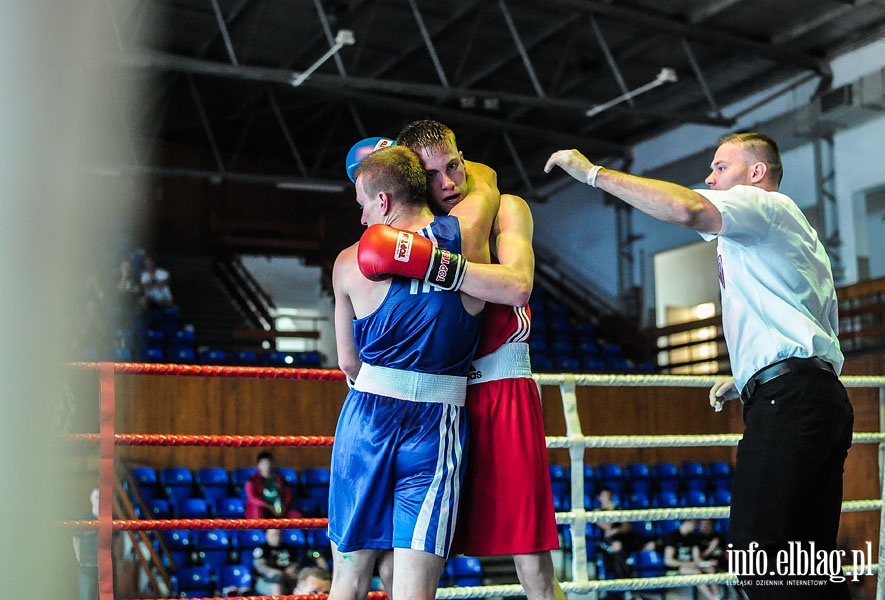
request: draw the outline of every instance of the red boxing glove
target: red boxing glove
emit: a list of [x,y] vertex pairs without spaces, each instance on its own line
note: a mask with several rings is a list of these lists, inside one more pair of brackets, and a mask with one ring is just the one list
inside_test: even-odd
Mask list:
[[428,239],[415,233],[396,229],[386,225],[376,224],[367,228],[360,240],[358,250],[358,262],[360,270],[365,277],[374,281],[382,280],[395,275],[421,280],[447,291],[457,291],[462,283],[466,270],[467,262],[462,255],[438,248]]

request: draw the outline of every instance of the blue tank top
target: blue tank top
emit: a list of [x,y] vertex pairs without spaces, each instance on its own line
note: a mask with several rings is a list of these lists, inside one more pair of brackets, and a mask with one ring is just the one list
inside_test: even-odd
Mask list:
[[[426,373],[462,376],[467,376],[477,345],[482,315],[471,315],[465,310],[459,293],[443,291],[420,280],[394,277],[385,299],[373,313],[360,319],[354,319],[354,337],[361,361],[365,364]],[[440,216],[418,233],[436,242],[438,247],[458,253],[462,252],[459,221],[454,217]]]

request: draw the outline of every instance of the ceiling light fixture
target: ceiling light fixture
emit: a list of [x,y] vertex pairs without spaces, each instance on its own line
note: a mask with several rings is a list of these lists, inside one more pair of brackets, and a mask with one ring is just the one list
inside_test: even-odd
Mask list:
[[675,69],[664,67],[653,81],[637,88],[603,104],[595,106],[595,107],[586,111],[585,116],[590,117],[594,116],[620,103],[667,83],[677,82],[678,78]]
[[336,36],[335,42],[323,56],[319,58],[316,62],[303,72],[293,77],[290,83],[294,87],[298,87],[318,68],[342,48],[347,45],[354,45],[355,39],[352,30],[339,30]]
[[282,190],[307,191],[330,193],[339,193],[345,191],[345,185],[338,183],[329,183],[317,181],[285,181],[276,183],[276,188]]

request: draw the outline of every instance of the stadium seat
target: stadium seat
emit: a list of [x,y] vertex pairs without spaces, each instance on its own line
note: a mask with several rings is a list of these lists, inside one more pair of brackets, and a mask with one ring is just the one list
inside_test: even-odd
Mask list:
[[705,491],[707,486],[707,476],[704,467],[700,462],[694,461],[686,461],[681,464],[679,470],[680,477],[685,488],[689,490],[694,490]]
[[130,473],[136,484],[139,492],[144,500],[148,501],[157,497],[159,492],[157,487],[158,479],[155,469],[148,467],[137,467],[130,470]]
[[235,353],[233,360],[235,364],[243,366],[258,366],[259,361],[257,353],[253,351],[242,351]]
[[625,508],[632,509],[648,509],[651,505],[651,500],[647,494],[640,492],[635,492],[628,495]]
[[633,567],[638,577],[642,578],[655,577],[662,577],[664,574],[664,564],[662,559],[656,550],[641,550],[633,554]]
[[651,493],[652,485],[651,468],[645,463],[637,462],[626,465],[624,469],[624,476],[627,482],[629,489],[634,493],[640,493],[647,494]]
[[221,467],[206,467],[197,469],[195,479],[196,485],[204,499],[208,502],[214,514],[218,501],[229,495],[229,475],[227,470]]
[[309,547],[308,535],[306,531],[301,529],[286,529],[281,532],[282,543],[297,548],[305,549]]
[[160,470],[160,482],[166,494],[167,498],[176,508],[182,500],[193,496],[193,475],[189,468],[183,467],[168,467]]
[[228,364],[228,354],[222,350],[216,349],[207,349],[199,351],[199,360],[201,364],[208,365],[214,365],[219,366]]
[[683,507],[696,507],[707,506],[708,503],[706,494],[704,491],[695,489],[689,489],[684,492],[680,500],[680,505]]
[[147,502],[151,520],[152,519],[167,519],[172,517],[172,511],[170,505],[166,500],[159,498],[155,498]]
[[187,566],[190,562],[189,558],[191,553],[194,549],[193,532],[186,530],[166,530],[161,532],[162,537],[166,546],[169,551],[172,558],[179,567]]
[[721,489],[714,489],[709,495],[709,503],[713,506],[729,506],[731,503],[731,493],[729,490]]
[[305,497],[300,503],[302,507],[307,513],[323,517],[328,514],[328,506],[329,484],[330,472],[328,468],[308,468],[303,470],[301,479]]
[[294,468],[284,467],[276,467],[275,470],[281,476],[284,481],[295,493],[298,489],[300,478],[298,472]]
[[731,466],[727,462],[721,461],[713,461],[706,466],[706,471],[709,487],[714,490],[731,490],[732,475],[733,475]]
[[208,518],[211,514],[207,501],[202,498],[191,497],[182,499],[176,504],[175,513],[178,518],[193,519]]
[[220,498],[216,503],[214,513],[216,517],[220,518],[237,519],[245,517],[245,503],[242,497],[237,496]]
[[680,506],[680,499],[676,491],[662,490],[653,496],[652,501],[652,507],[657,508],[676,508]]
[[596,469],[596,479],[598,487],[606,487],[612,490],[614,494],[622,495],[624,490],[625,484],[623,469],[619,464],[613,463],[605,463],[600,465]]
[[165,362],[165,354],[163,348],[153,347],[147,347],[136,353],[138,358],[141,362],[154,363],[161,363]]
[[176,576],[178,584],[179,597],[197,598],[202,597],[210,597],[213,595],[211,574],[210,569],[206,566],[181,566],[176,572]]
[[480,562],[476,557],[462,556],[456,556],[449,559],[451,566],[452,583],[457,586],[482,586],[482,570]]
[[573,373],[577,373],[581,371],[581,365],[579,361],[571,356],[556,355],[553,360],[554,370],[561,372]]
[[174,346],[168,350],[168,358],[170,362],[178,364],[192,364],[196,363],[196,355],[193,348],[185,346]]
[[235,468],[231,473],[231,482],[234,489],[233,490],[236,494],[242,496],[245,494],[244,489],[245,484],[252,475],[259,470],[255,467]]
[[236,545],[238,549],[240,562],[251,570],[253,559],[253,549],[266,543],[266,538],[264,530],[255,530],[238,530],[236,536]]
[[231,564],[222,566],[220,573],[218,575],[218,587],[222,595],[227,596],[231,595],[242,596],[241,592],[248,590],[252,587],[252,578],[250,568],[242,564]]
[[679,471],[675,464],[668,462],[656,463],[652,468],[652,477],[654,482],[654,486],[660,491],[677,492],[680,486]]
[[173,343],[177,346],[193,346],[195,343],[195,336],[194,329],[180,329],[176,331],[173,336]]
[[195,544],[203,563],[209,567],[215,575],[220,573],[222,567],[229,562],[231,552],[233,545],[228,531],[224,530],[202,530],[196,532]]

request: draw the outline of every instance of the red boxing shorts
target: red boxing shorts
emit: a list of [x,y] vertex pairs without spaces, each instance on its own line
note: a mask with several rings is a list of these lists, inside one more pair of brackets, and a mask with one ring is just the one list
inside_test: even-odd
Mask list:
[[466,471],[452,552],[473,556],[526,554],[557,549],[559,544],[555,518],[539,392],[534,379],[522,377],[489,381],[468,386],[466,402],[470,437]]

